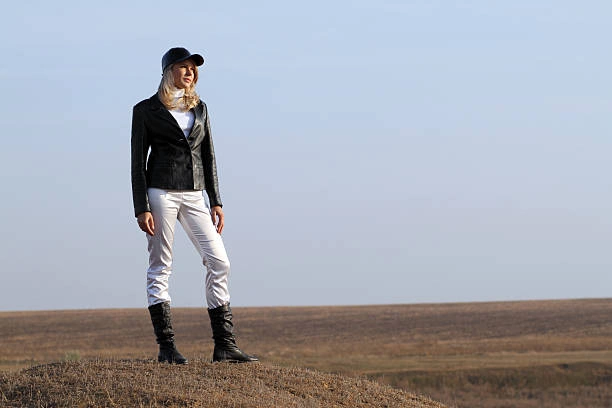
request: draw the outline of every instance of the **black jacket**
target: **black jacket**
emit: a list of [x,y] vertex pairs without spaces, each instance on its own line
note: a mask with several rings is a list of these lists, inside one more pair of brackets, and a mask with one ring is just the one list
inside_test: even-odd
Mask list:
[[172,115],[155,94],[150,98],[142,101],[133,107],[131,146],[131,173],[134,210],[136,215],[150,210],[146,188],[152,187],[170,190],[206,190],[211,206],[222,206],[219,192],[215,157],[209,119],[205,103],[201,101],[193,110],[195,114],[192,130],[187,138]]

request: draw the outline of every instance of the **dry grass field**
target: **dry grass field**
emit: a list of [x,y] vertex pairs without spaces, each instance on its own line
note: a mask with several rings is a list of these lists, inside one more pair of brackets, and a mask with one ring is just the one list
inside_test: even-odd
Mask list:
[[[428,395],[450,407],[493,407],[540,408],[569,407],[612,408],[612,299],[579,300],[333,307],[234,308],[239,343],[245,350],[262,358],[261,370],[295,370],[304,368],[357,378],[365,382],[365,377],[411,392]],[[150,360],[157,352],[147,310],[107,310],[0,313],[0,370],[4,371],[2,389],[4,394],[9,380],[25,374],[20,369],[51,362],[64,361],[83,364],[91,360]],[[176,309],[174,313],[177,344],[183,353],[209,372],[215,372],[215,366],[204,363],[212,351],[211,333],[205,309]],[[319,406],[335,406],[331,401]]]

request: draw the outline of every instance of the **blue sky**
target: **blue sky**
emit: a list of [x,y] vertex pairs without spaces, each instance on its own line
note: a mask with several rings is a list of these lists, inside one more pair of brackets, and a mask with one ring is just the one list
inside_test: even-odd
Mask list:
[[[226,221],[224,239],[232,262],[231,295],[235,306],[401,303],[596,297],[609,297],[612,280],[611,150],[612,58],[607,50],[612,4],[602,1],[422,1],[394,2],[199,2],[182,5],[156,1],[108,2],[12,2],[0,16],[0,90],[2,94],[0,166],[5,193],[0,208],[5,233],[0,236],[0,257],[5,275],[0,310],[145,307],[146,241],[132,215],[129,164],[131,106],[154,93],[160,79],[160,57],[169,47],[184,46],[205,56],[197,90],[210,108]],[[201,262],[182,230],[177,233],[171,292],[175,306],[204,306]]]

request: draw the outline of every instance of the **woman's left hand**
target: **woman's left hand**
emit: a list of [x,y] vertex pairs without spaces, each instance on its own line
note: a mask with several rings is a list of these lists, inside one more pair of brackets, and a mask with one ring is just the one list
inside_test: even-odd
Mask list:
[[221,234],[222,231],[224,226],[224,214],[221,206],[213,206],[211,209],[211,215],[212,221],[215,226],[218,233]]

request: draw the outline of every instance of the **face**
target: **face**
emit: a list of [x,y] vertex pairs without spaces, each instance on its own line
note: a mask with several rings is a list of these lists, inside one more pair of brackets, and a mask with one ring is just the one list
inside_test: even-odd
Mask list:
[[173,74],[175,87],[179,89],[186,89],[192,86],[196,79],[196,72],[197,68],[193,61],[189,60],[185,60],[174,64],[171,69]]

